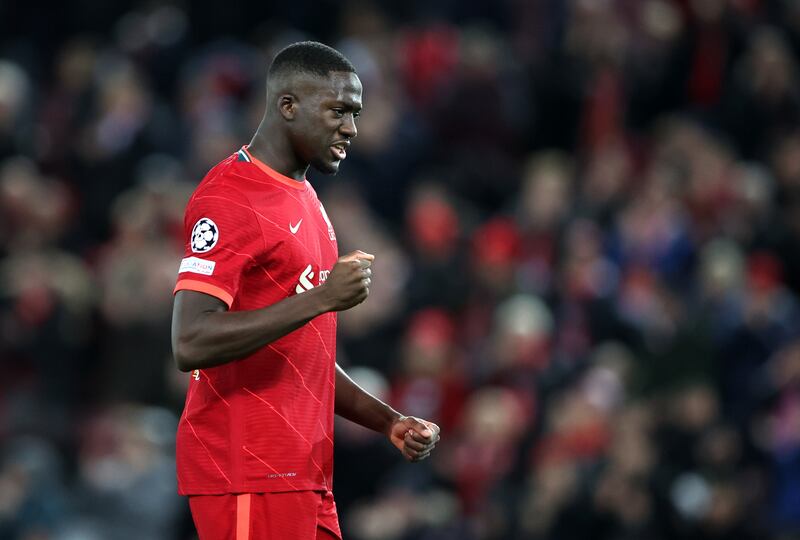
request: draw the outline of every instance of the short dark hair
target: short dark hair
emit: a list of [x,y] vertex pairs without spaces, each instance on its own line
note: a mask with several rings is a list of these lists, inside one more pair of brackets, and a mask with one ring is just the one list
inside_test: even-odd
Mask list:
[[309,73],[326,77],[330,72],[356,72],[355,68],[349,60],[337,50],[322,43],[311,41],[304,41],[289,45],[277,53],[268,70],[268,78],[288,71]]

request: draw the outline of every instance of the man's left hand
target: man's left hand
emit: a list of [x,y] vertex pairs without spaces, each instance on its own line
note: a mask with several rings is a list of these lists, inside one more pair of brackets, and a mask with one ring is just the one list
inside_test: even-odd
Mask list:
[[415,462],[426,459],[435,447],[440,438],[440,427],[434,423],[418,418],[410,416],[400,416],[392,425],[389,435],[391,441],[408,461]]

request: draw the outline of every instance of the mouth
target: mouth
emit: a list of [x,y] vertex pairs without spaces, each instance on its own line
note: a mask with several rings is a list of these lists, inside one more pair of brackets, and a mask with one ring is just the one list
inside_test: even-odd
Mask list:
[[331,152],[335,160],[340,161],[345,159],[347,154],[347,149],[351,143],[348,141],[341,141],[331,145]]

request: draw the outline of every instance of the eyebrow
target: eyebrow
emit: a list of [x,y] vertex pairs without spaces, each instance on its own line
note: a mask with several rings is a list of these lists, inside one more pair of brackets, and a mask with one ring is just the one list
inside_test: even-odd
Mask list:
[[334,99],[332,104],[348,110],[362,111],[363,105],[352,102],[348,102],[337,99]]

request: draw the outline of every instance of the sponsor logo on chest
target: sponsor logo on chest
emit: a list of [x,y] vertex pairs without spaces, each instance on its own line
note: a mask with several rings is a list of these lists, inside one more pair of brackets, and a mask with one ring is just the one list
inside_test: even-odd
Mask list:
[[315,273],[313,270],[313,265],[309,264],[302,272],[299,277],[295,290],[297,294],[300,294],[309,290],[310,290],[316,286],[322,285],[327,279],[330,273],[330,270],[321,270],[315,284],[314,281]]

